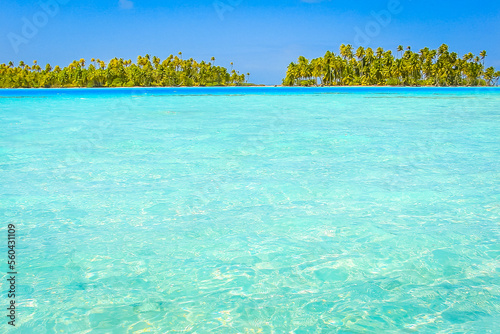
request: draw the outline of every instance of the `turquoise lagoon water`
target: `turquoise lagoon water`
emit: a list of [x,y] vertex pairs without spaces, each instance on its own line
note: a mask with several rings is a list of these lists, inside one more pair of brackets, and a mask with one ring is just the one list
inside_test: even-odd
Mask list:
[[[433,333],[497,333],[500,325],[499,232],[500,200],[500,89],[433,89],[357,88],[313,89],[261,88],[185,89],[0,90],[0,214],[5,243],[6,224],[15,223],[18,235],[18,333],[355,333],[410,332]],[[7,306],[5,277],[2,281],[3,307]],[[11,332],[3,315],[2,331]]]

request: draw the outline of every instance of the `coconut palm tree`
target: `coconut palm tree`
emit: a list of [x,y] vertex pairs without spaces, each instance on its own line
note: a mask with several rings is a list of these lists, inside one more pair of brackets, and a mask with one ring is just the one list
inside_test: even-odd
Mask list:
[[484,65],[484,60],[487,55],[487,53],[484,49],[483,51],[481,51],[479,55],[481,58],[482,61],[483,59],[483,67]]
[[352,45],[349,44],[347,45],[342,44],[340,48],[340,52],[342,56],[346,60],[351,60],[353,57],[353,49]]
[[399,54],[400,51],[402,53],[404,49],[402,45],[399,45],[397,48],[398,56]]

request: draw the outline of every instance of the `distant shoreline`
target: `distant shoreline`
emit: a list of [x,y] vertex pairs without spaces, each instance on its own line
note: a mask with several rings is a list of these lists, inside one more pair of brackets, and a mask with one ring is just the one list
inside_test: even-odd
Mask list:
[[485,88],[491,89],[492,88],[500,88],[500,85],[484,86],[464,86],[460,85],[454,86],[441,86],[427,85],[401,86],[379,85],[345,85],[323,86],[298,86],[276,85],[245,85],[243,86],[143,86],[121,87],[18,87],[12,88],[4,87],[0,87],[0,91],[3,90],[50,90],[57,89],[70,90],[74,89],[97,90],[101,89],[105,90],[110,89],[164,89],[168,88],[175,89],[183,89],[187,88],[194,89],[210,89],[225,88],[229,89],[244,88],[279,88],[302,89],[317,89],[340,88],[444,88],[442,89],[451,88],[472,88],[476,89]]
[[[484,60],[487,55],[485,49],[476,56],[470,52],[460,57],[458,53],[449,51],[448,45],[442,44],[436,51],[425,47],[418,52],[412,51],[409,45],[405,52],[402,45],[398,46],[399,57],[394,56],[391,50],[385,50],[380,47],[376,49],[360,47],[355,51],[352,45],[341,44],[339,54],[327,51],[325,56],[309,60],[303,56],[298,57],[297,63],[292,62],[288,65],[285,78],[277,85],[261,85],[253,83],[250,79],[250,73],[242,74],[234,69],[232,61],[230,70],[222,66],[216,66],[214,57],[208,62],[204,61],[198,62],[191,58],[183,61],[181,52],[177,56],[171,55],[163,60],[155,56],[138,56],[136,64],[131,59],[113,58],[107,63],[99,59],[91,58],[89,63],[83,58],[74,61],[64,68],[47,64],[42,68],[35,59],[32,66],[20,61],[18,67],[11,61],[7,64],[0,64],[0,87],[7,88],[140,88],[225,87],[413,87],[486,87],[499,86],[500,72],[493,67],[486,68]],[[258,81],[264,79],[252,79]]]

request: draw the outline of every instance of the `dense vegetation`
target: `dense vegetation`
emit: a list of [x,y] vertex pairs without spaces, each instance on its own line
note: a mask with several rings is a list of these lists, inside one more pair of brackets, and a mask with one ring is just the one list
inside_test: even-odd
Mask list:
[[135,65],[131,60],[114,58],[108,64],[98,59],[91,59],[91,64],[86,67],[86,60],[73,61],[69,66],[62,68],[48,64],[44,68],[40,67],[36,61],[30,66],[21,61],[16,68],[12,62],[0,65],[0,87],[4,88],[77,87],[128,87],[141,86],[145,87],[158,86],[214,86],[241,85],[245,83],[246,79],[244,74],[240,74],[232,69],[230,73],[226,68],[214,65],[215,58],[212,57],[211,62],[198,62],[192,59],[182,60],[182,52],[177,56],[171,55],[163,61],[159,57],[139,56]]
[[283,84],[289,86],[299,85],[304,86],[323,85],[327,86],[348,85],[438,86],[484,86],[497,84],[500,76],[500,72],[491,67],[485,69],[484,62],[486,51],[482,51],[478,57],[469,52],[461,58],[454,52],[449,52],[447,44],[443,44],[436,51],[428,48],[421,49],[418,53],[411,51],[411,46],[404,50],[403,46],[399,46],[397,50],[399,58],[393,56],[391,51],[378,48],[374,51],[370,48],[359,47],[354,54],[352,45],[341,45],[339,55],[329,51],[324,56],[310,61],[302,56],[298,58],[298,63],[290,63]]

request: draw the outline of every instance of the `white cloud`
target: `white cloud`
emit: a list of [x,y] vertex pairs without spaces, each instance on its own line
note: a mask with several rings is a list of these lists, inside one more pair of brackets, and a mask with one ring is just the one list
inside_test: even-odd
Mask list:
[[132,1],[128,0],[119,0],[119,7],[122,9],[132,9],[134,7],[134,3]]

